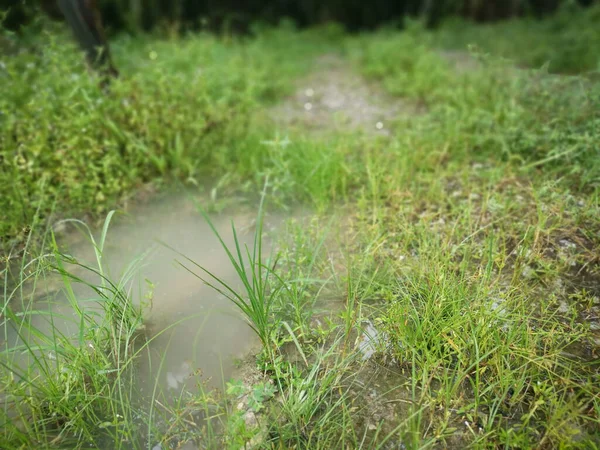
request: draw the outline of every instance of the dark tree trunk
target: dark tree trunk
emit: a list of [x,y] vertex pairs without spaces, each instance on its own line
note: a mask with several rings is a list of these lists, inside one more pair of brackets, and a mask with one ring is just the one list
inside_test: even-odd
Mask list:
[[109,48],[104,32],[100,14],[95,0],[58,0],[58,5],[74,34],[77,41],[86,54],[87,59],[91,66],[96,68],[106,75],[117,77],[118,73],[112,64]]

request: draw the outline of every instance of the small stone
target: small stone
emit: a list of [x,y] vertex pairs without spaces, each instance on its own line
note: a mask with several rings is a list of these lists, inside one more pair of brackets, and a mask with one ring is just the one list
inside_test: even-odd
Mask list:
[[169,372],[168,372],[166,376],[168,388],[171,389],[177,389],[179,385],[179,383],[177,380],[177,379],[173,373]]
[[66,230],[66,226],[65,222],[59,222],[55,224],[53,228],[55,233],[59,234],[60,233],[64,232]]
[[558,310],[559,312],[565,314],[569,312],[569,308],[568,304],[564,301],[561,301]]
[[304,109],[307,111],[313,110],[312,109],[313,106],[312,103],[308,102],[306,104],[305,102]]
[[376,430],[377,428],[377,426],[373,424],[369,424],[368,427],[369,430],[372,431]]
[[524,266],[523,270],[522,271],[522,276],[526,279],[530,279],[534,278],[535,274],[535,271],[529,266]]
[[376,127],[378,130],[382,130],[384,126],[382,122],[381,123],[380,121],[376,123]]
[[309,88],[307,90],[306,88],[305,94],[307,97],[311,97],[315,94],[314,93],[313,89]]
[[237,409],[240,411],[244,409],[245,407],[244,403],[242,402],[240,402],[239,404],[238,402]]
[[247,411],[244,415],[243,417],[245,423],[247,427],[252,428],[256,427],[258,423],[255,413],[251,411]]
[[576,248],[577,246],[576,244],[567,239],[561,239],[559,242],[560,246],[563,248]]

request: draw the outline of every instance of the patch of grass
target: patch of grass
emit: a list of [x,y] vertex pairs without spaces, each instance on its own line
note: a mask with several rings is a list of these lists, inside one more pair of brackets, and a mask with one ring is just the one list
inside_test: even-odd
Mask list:
[[[134,345],[140,339],[139,330],[143,323],[142,310],[133,304],[126,288],[136,268],[134,263],[117,283],[107,277],[102,261],[103,247],[111,216],[109,215],[99,241],[95,242],[90,231],[89,235],[97,258],[97,267],[88,266],[61,252],[53,241],[53,251],[30,263],[22,283],[32,280],[38,282],[41,290],[45,280],[51,277],[61,279],[64,299],[56,302],[34,302],[35,289],[27,295],[20,285],[12,291],[5,291],[3,299],[3,322],[4,342],[1,355],[3,371],[0,387],[4,401],[2,412],[2,448],[17,448],[35,443],[54,446],[76,446],[86,443],[97,444],[103,439],[109,439],[123,448],[128,447],[137,439],[133,426],[135,414],[131,404],[132,392]],[[94,294],[89,301],[81,301],[82,287]],[[79,273],[84,273],[85,279],[80,277]],[[24,309],[17,309],[20,303]]]
[[356,446],[358,441],[357,432],[354,428],[351,399],[347,392],[352,385],[351,378],[352,370],[351,366],[352,358],[339,356],[339,347],[342,341],[336,341],[331,347],[318,353],[309,369],[301,370],[283,363],[277,366],[278,371],[283,370],[285,372],[276,374],[282,394],[277,405],[271,408],[271,425],[268,430],[272,447],[325,448],[338,448],[348,446]]
[[442,48],[466,50],[469,45],[475,45],[483,50],[512,60],[519,65],[534,68],[545,66],[553,73],[566,73],[597,72],[600,68],[598,53],[600,46],[600,33],[595,25],[600,17],[600,8],[596,5],[586,9],[580,7],[574,2],[566,2],[558,13],[542,20],[531,18],[520,18],[487,25],[477,25],[460,20],[448,20],[434,38]]
[[583,306],[571,302],[571,293],[588,289],[589,270],[598,277],[598,260],[589,250],[597,251],[599,222],[586,212],[586,205],[598,211],[598,169],[594,144],[597,139],[597,83],[581,78],[561,78],[537,71],[519,71],[492,55],[474,55],[478,63],[460,71],[436,49],[437,38],[416,27],[401,35],[385,32],[349,41],[347,49],[365,75],[379,81],[392,93],[427,104],[427,114],[396,123],[397,137],[381,149],[370,149],[367,160],[373,174],[358,198],[359,209],[353,229],[360,244],[350,264],[368,269],[358,276],[350,271],[348,295],[363,291],[356,303],[378,299],[382,303],[373,314],[386,331],[393,349],[381,352],[385,361],[395,354],[399,370],[412,376],[411,400],[419,412],[414,421],[401,427],[398,434],[418,448],[431,445],[485,448],[492,446],[528,447],[538,445],[584,447],[598,445],[594,437],[599,421],[597,413],[597,366],[591,362],[597,352],[588,346],[594,337]]
[[[4,212],[0,230],[3,252],[18,251],[36,214],[42,219],[47,218],[57,203],[57,215],[89,213],[97,217],[145,184],[161,185],[174,180],[205,187],[207,179],[218,179],[229,172],[229,183],[252,180],[255,168],[269,155],[259,141],[271,136],[260,120],[262,107],[288,91],[292,77],[309,69],[310,56],[321,50],[314,32],[296,34],[284,28],[263,31],[258,38],[225,40],[209,35],[190,36],[170,41],[150,36],[140,39],[118,38],[113,44],[115,58],[123,76],[111,85],[110,94],[105,94],[84,67],[82,57],[65,33],[60,33],[48,26],[49,31],[36,38],[19,53],[3,60],[0,70],[0,158],[3,168],[0,178],[2,197],[0,207]],[[296,58],[284,58],[290,51]]]
[[[273,301],[284,287],[283,280],[273,271],[277,263],[269,258],[266,262],[263,257],[263,203],[265,195],[264,190],[259,207],[252,250],[243,245],[240,241],[234,224],[232,222],[233,248],[229,248],[213,224],[207,213],[200,207],[201,213],[218,239],[234,269],[243,285],[243,289],[241,293],[206,268],[199,265],[189,258],[179,252],[176,253],[185,258],[185,262],[179,262],[179,264],[233,303],[243,314],[248,324],[259,338],[268,357],[271,358],[276,335],[280,325],[278,318],[273,315]],[[193,269],[200,269],[203,275],[197,274]]]
[[417,132],[409,131],[413,140],[427,151],[434,146],[453,158],[480,160],[499,156],[518,165],[523,172],[544,170],[549,176],[568,180],[568,185],[579,190],[597,188],[600,175],[595,141],[598,134],[599,86],[580,78],[551,77],[542,72],[517,71],[495,56],[480,55],[479,60],[481,67],[464,72],[456,72],[431,43],[431,37],[418,29],[407,34],[371,36],[358,40],[349,47],[366,75],[379,80],[393,94],[414,98],[428,105],[429,113],[418,122]]
[[[532,446],[541,439],[553,446],[568,442],[576,434],[581,434],[589,424],[585,404],[593,396],[595,379],[594,368],[567,355],[568,347],[583,340],[586,334],[582,324],[562,323],[551,304],[532,305],[523,296],[524,287],[516,287],[494,293],[494,280],[485,280],[490,275],[485,273],[471,278],[445,271],[453,265],[438,260],[426,263],[398,287],[400,292],[384,318],[399,361],[411,364],[420,376],[421,403],[431,408],[427,415],[434,433],[460,422],[460,416],[467,417],[475,433],[472,437],[480,444]],[[443,417],[433,412],[436,408],[454,412]]]
[[[214,175],[220,196],[227,196],[233,187],[246,192],[259,190],[269,180],[269,201],[283,207],[299,200],[322,215],[290,227],[274,258],[264,261],[260,209],[253,248],[242,247],[233,227],[234,247],[225,249],[243,284],[240,292],[212,277],[211,283],[239,308],[262,341],[264,351],[257,358],[264,378],[252,387],[231,382],[227,406],[207,392],[183,395],[173,404],[152,407],[166,428],[145,417],[144,436],[175,445],[199,437],[191,423],[202,423],[208,443],[224,446],[254,445],[258,448],[497,448],[595,448],[600,420],[598,353],[600,255],[600,167],[597,159],[599,86],[591,77],[557,77],[541,71],[517,70],[495,54],[475,54],[478,63],[460,71],[436,47],[450,27],[430,35],[416,25],[405,31],[333,38],[274,29],[248,41],[223,41],[206,36],[169,41],[117,40],[114,53],[135,55],[122,63],[125,73],[140,64],[144,72],[115,84],[110,98],[101,98],[92,82],[58,80],[63,62],[49,63],[63,51],[55,47],[40,57],[46,64],[17,81],[17,67],[27,68],[29,53],[16,57],[9,71],[21,109],[12,107],[3,140],[13,146],[15,129],[29,150],[37,141],[39,158],[9,171],[4,184],[24,183],[29,200],[18,203],[16,193],[8,198],[7,234],[17,239],[18,227],[45,213],[46,204],[74,185],[65,202],[74,209],[91,206],[90,186],[78,191],[84,167],[96,171],[108,164],[106,174],[118,188],[101,192],[126,193],[138,182],[176,178],[198,183]],[[423,104],[424,112],[389,123],[390,136],[378,139],[352,132],[317,136],[271,129],[263,110],[322,47],[340,49],[364,75],[404,101]],[[109,339],[101,358],[130,366],[116,337],[140,323],[116,284],[105,280],[95,291],[109,307],[100,317],[82,314],[84,337],[99,326],[86,321],[114,318],[102,326]],[[110,439],[135,435],[139,429],[119,407],[130,397],[105,390],[85,420],[109,424]],[[44,82],[50,87],[66,128],[51,140],[51,104],[26,85]],[[60,429],[78,430],[77,443],[94,441],[98,437],[72,407]],[[45,166],[46,144],[93,148],[95,153],[54,159]],[[46,429],[23,433],[11,416],[11,442],[47,441]],[[362,362],[366,320],[381,337],[370,360]],[[70,126],[101,122],[111,120],[86,140]],[[533,28],[540,36],[531,49],[546,53],[554,41],[542,42],[548,32]],[[62,116],[83,91],[93,102]],[[527,21],[498,25],[527,37]],[[92,408],[102,381],[117,389],[115,380],[100,378],[89,392]],[[240,394],[253,401],[252,415],[236,407]],[[61,399],[68,383],[55,383],[48,397]],[[73,344],[69,359],[85,361],[80,345]],[[44,101],[40,127],[35,126],[36,101]],[[40,417],[52,417],[35,396]],[[32,174],[42,166],[49,174],[46,179]],[[203,422],[193,415],[199,410],[213,421]],[[53,334],[47,345],[67,339]],[[196,75],[189,60],[204,66]],[[67,287],[73,278],[60,269]],[[101,211],[111,201],[97,198]],[[482,27],[464,33],[492,33]],[[133,108],[121,106],[124,100],[136,102]],[[40,384],[34,372],[24,378]],[[273,72],[282,75],[273,89]],[[77,378],[79,392],[89,386]],[[72,308],[78,308],[77,295],[72,294]],[[40,196],[43,178],[48,197]],[[5,290],[5,306],[14,295]],[[16,205],[26,205],[24,216]],[[14,313],[10,321],[24,320]]]

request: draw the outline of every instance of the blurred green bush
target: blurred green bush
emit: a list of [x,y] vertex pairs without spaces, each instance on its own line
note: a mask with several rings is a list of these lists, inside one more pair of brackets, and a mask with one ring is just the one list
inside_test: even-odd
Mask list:
[[[200,2],[196,0],[98,0],[106,22],[112,30],[149,30],[165,24],[194,28],[231,29],[238,31],[247,31],[252,23],[259,21],[275,24],[283,17],[290,18],[300,26],[314,25],[327,21],[339,22],[351,30],[370,28],[392,21],[400,22],[405,16],[424,16],[431,26],[449,16],[458,15],[480,21],[486,21],[530,14],[538,16],[553,12],[563,4],[588,5],[595,0],[400,0],[393,1],[381,0],[208,0]],[[6,22],[7,26],[14,28],[31,20],[41,4],[51,5],[52,0],[0,0],[0,10],[10,10]]]

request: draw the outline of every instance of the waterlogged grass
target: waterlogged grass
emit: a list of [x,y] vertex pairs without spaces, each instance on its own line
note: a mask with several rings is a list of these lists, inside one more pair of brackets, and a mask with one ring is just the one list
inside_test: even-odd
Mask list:
[[[125,448],[138,438],[132,426],[136,413],[131,404],[134,351],[134,344],[139,337],[138,329],[143,325],[143,311],[133,304],[126,289],[134,271],[134,264],[116,281],[107,277],[102,262],[104,242],[112,214],[107,219],[100,240],[96,241],[89,234],[97,259],[97,266],[88,266],[61,252],[53,241],[51,248],[52,252],[41,256],[22,271],[23,279],[10,293],[6,282],[3,306],[3,335],[1,391],[3,398],[1,443],[3,448],[17,448],[34,445],[63,447],[94,443],[108,439]],[[74,314],[53,310],[52,305],[32,301],[35,290],[28,297],[23,288],[36,282],[41,285],[50,274],[61,277],[66,304]],[[84,302],[81,296],[83,286],[92,292],[92,298]],[[87,281],[75,274],[85,272]]]
[[[295,200],[313,208],[315,216],[291,222],[271,259],[262,254],[261,206],[253,246],[245,249],[237,238],[227,254],[242,283],[241,292],[211,276],[211,269],[186,261],[185,266],[207,280],[239,308],[261,340],[263,349],[257,357],[260,382],[231,381],[223,397],[200,389],[174,399],[153,398],[151,411],[130,401],[136,357],[143,355],[146,341],[139,336],[144,314],[119,282],[102,277],[102,239],[96,243],[98,254],[94,288],[102,314],[85,313],[71,285],[82,282],[65,270],[71,260],[53,247],[50,256],[22,268],[21,277],[37,278],[50,267],[61,275],[78,323],[73,335],[38,329],[30,319],[41,313],[19,287],[5,290],[3,318],[36,343],[5,350],[2,394],[22,410],[5,407],[2,448],[37,445],[52,447],[94,445],[151,448],[159,441],[164,449],[193,441],[201,448],[509,448],[597,448],[600,425],[600,374],[598,365],[600,316],[599,85],[588,77],[557,77],[541,71],[518,70],[493,55],[474,55],[479,63],[460,67],[437,47],[441,34],[428,34],[415,25],[402,34],[388,31],[344,38],[335,29],[303,34],[280,28],[246,41],[229,41],[203,36],[174,41],[121,39],[114,48],[126,75],[104,98],[68,52],[54,47],[37,57],[27,52],[8,62],[12,99],[20,100],[20,109],[1,98],[10,120],[3,133],[3,156],[22,148],[28,164],[11,166],[3,182],[24,194],[7,196],[3,236],[10,236],[12,247],[25,239],[19,228],[47,215],[55,199],[64,211],[103,210],[140,183],[178,179],[203,185],[217,177],[211,197],[226,200],[233,190],[253,193],[262,190],[267,205],[284,206]],[[385,124],[391,136],[374,137],[351,131],[328,135],[273,129],[265,110],[310,63],[310,56],[335,50],[355,64],[356,70],[397,98],[422,106],[419,113]],[[540,39],[511,50],[526,60],[550,48]],[[525,40],[527,21],[505,25]],[[91,135],[75,132],[75,124],[96,127]],[[81,74],[76,81],[58,77],[70,70]],[[45,94],[35,94],[30,85],[49,86]],[[30,71],[25,79],[17,80],[16,67]],[[53,105],[61,121],[50,120],[48,110]],[[26,366],[16,366],[21,354],[30,355]],[[61,54],[67,59],[45,69]],[[567,52],[557,46],[553,54],[562,57]],[[488,29],[468,28],[474,33],[491,33]],[[28,58],[43,66],[27,67]],[[26,305],[23,312],[8,303]],[[56,156],[61,147],[73,150]]]
[[[226,244],[205,211],[201,209],[202,214],[217,237],[235,271],[243,285],[243,292],[239,293],[219,277],[215,275],[208,269],[200,266],[191,259],[178,252],[184,258],[184,262],[178,262],[182,266],[234,304],[243,314],[248,324],[259,338],[269,358],[272,358],[272,349],[278,322],[272,313],[273,300],[284,286],[283,280],[277,278],[274,268],[277,262],[263,260],[263,204],[265,192],[263,191],[258,213],[252,250],[240,243],[234,222],[232,225],[232,231],[234,242],[234,247],[230,249]],[[199,269],[200,273],[195,273],[194,269]]]

